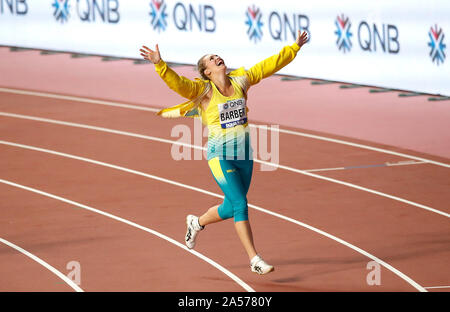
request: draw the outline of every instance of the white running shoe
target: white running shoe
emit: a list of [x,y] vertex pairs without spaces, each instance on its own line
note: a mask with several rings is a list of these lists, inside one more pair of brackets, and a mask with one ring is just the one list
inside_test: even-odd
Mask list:
[[263,275],[271,272],[274,271],[274,267],[273,266],[268,264],[258,255],[257,255],[250,261],[251,271],[256,273],[260,275]]
[[186,218],[187,229],[185,237],[185,242],[187,247],[190,249],[194,248],[195,244],[196,237],[199,232],[200,231],[204,229],[204,226],[200,226],[199,222],[199,218],[193,215],[188,215]]

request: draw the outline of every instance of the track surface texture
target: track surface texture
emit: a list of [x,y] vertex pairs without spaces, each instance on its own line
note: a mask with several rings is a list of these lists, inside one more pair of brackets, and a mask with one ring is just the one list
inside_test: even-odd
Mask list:
[[[368,92],[368,88],[340,89],[337,84],[311,85],[310,80],[282,81],[279,76],[269,77],[249,92],[250,123],[258,139],[265,133],[259,126],[279,125],[280,132],[274,132],[279,141],[279,158],[262,159],[263,153],[258,153],[248,198],[250,219],[257,249],[277,269],[264,277],[251,272],[245,252],[230,220],[208,226],[200,233],[195,251],[184,248],[185,218],[187,214],[200,215],[210,207],[221,202],[222,193],[213,178],[205,160],[174,160],[173,151],[184,151],[192,157],[199,154],[207,139],[196,142],[193,137],[184,147],[178,145],[180,138],[172,136],[172,130],[183,125],[196,132],[196,125],[192,119],[167,120],[156,116],[155,111],[184,101],[166,87],[149,64],[134,64],[129,60],[103,62],[100,57],[72,58],[68,54],[40,55],[38,51],[11,52],[6,48],[0,48],[0,244],[0,291],[77,291],[76,287],[55,273],[68,276],[73,269],[67,264],[75,262],[80,265],[79,291],[247,291],[270,292],[337,291],[449,291],[450,227],[450,160],[449,101],[429,102],[425,96],[399,98],[395,92],[374,94]],[[177,72],[190,78],[197,76],[191,66],[173,67]],[[375,267],[379,266],[379,286],[367,282]]]

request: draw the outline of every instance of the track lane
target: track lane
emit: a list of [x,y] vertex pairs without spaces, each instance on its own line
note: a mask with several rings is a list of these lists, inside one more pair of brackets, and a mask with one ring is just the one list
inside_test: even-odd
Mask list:
[[[193,125],[189,119],[164,119],[155,115],[156,109],[145,106],[131,105],[143,110],[128,109],[116,105],[131,106],[127,104],[113,102],[115,106],[110,106],[109,101],[101,101],[103,105],[88,103],[97,99],[83,99],[83,102],[77,101],[78,97],[74,97],[73,100],[54,98],[50,99],[28,95],[0,92],[2,100],[0,104],[0,108],[12,109],[10,113],[34,114],[48,118],[60,119],[72,122],[79,122],[83,123],[86,117],[86,110],[90,112],[91,120],[93,116],[108,116],[108,118],[96,118],[97,125],[132,132],[132,129],[145,130],[151,129],[151,133],[144,134],[170,138],[170,129],[177,125],[182,124]],[[370,146],[364,141],[352,139],[353,142],[346,141],[345,138],[329,134],[322,136],[316,132],[299,132],[292,128],[285,127],[279,130],[281,136],[285,136],[291,139],[293,135],[296,142],[302,142],[293,146],[289,140],[280,140],[280,144],[286,143],[292,152],[283,156],[294,155],[294,165],[298,165],[301,156],[307,157],[306,164],[316,167],[329,167],[328,163],[316,166],[313,161],[331,160],[331,164],[348,165],[348,163],[341,163],[342,159],[350,160],[359,156],[362,161],[356,161],[352,164],[370,163],[374,155],[375,157],[381,153],[387,161],[394,160],[401,160],[406,157],[429,158],[424,161],[441,163],[445,167],[450,167],[449,159],[378,144]],[[315,154],[311,155],[314,151],[319,152],[321,157],[317,158]],[[267,126],[255,124],[255,127],[263,128]],[[378,162],[380,158],[373,158],[373,160]],[[117,126],[123,126],[128,128],[117,128]],[[410,152],[415,155],[403,154]],[[310,148],[309,144],[313,144]]]
[[[355,260],[348,262],[346,261],[338,262],[339,269],[334,268],[333,270],[324,270],[328,276],[324,279],[329,279],[330,275],[335,277],[330,279],[334,281],[338,276],[339,282],[345,285],[340,285],[339,289],[349,289],[349,290],[361,287],[368,287],[365,284],[365,279],[360,277],[365,273],[361,273],[365,268],[365,263],[361,258],[360,254],[356,259],[360,259],[362,260]],[[280,282],[284,283],[289,282],[297,282],[300,280],[297,278],[284,278],[272,280],[272,283],[267,283],[269,282],[262,283],[262,277],[256,277],[255,282],[257,286],[262,287],[263,291],[270,291],[265,287],[269,287],[270,290],[273,291],[280,288],[285,291],[290,289],[292,291],[306,288],[303,282],[299,289],[299,286],[286,284],[279,285],[276,283]],[[233,242],[226,242],[231,243],[235,246],[229,246],[228,248],[224,248],[224,245],[220,246],[220,250],[222,254],[219,258],[222,260],[232,257],[232,260],[237,260],[235,256],[230,254],[228,250],[234,250],[239,249],[240,245],[238,241],[237,237],[234,237],[237,239]],[[317,246],[315,247],[322,251],[326,250],[328,252],[334,249],[341,250],[334,255],[351,254],[355,252],[351,251],[347,250],[349,249],[342,250],[342,247],[338,245],[331,241],[325,242],[333,248],[325,248]],[[404,281],[398,279],[398,277],[395,279],[389,271],[385,271],[384,276],[387,276],[388,283],[383,287],[393,287],[390,283],[399,284],[396,289],[405,287]],[[245,271],[241,273],[245,276],[245,274],[250,274],[252,278],[255,278],[255,274],[250,272],[247,265],[242,265],[243,263],[241,262],[238,268]],[[310,235],[302,235],[302,237],[306,238],[309,236],[313,238],[316,242],[321,240],[313,233],[306,233]],[[55,166],[54,170],[57,170],[58,174],[66,175],[63,169],[61,169],[61,165],[59,166]],[[345,276],[350,273],[348,272],[351,268],[352,273],[356,270],[360,272],[358,275]],[[44,182],[40,181],[37,183],[44,183],[46,188],[53,187],[51,182]],[[286,229],[287,227],[282,225],[283,220],[275,220],[279,223],[278,227]],[[152,218],[152,222],[156,222],[154,226],[155,226],[162,220],[159,218]],[[208,247],[212,245],[219,245],[211,242],[209,244],[205,244],[205,248],[209,249]],[[165,230],[170,231],[169,225],[165,223]],[[294,224],[293,230],[298,232],[298,228]],[[284,274],[291,274],[296,272],[288,272],[284,271]],[[313,250],[308,250],[308,254],[313,254]],[[66,165],[64,169],[69,170],[70,166]],[[34,158],[42,158],[42,156],[35,155]],[[272,219],[271,225],[275,225],[277,227],[275,223]],[[323,287],[322,282],[320,287],[316,289],[322,289]],[[279,246],[277,253],[281,254]],[[144,213],[148,214],[149,212],[147,209]],[[16,158],[21,158],[19,153]],[[87,192],[80,192],[85,195],[85,197]],[[50,181],[54,181],[54,177],[52,177]],[[230,237],[229,233],[224,237]],[[276,277],[275,275],[272,275],[272,279]],[[289,250],[292,254],[292,250],[290,247]],[[286,233],[284,232],[281,234],[286,235]],[[104,200],[104,196],[100,197]],[[265,215],[265,219],[267,219],[267,215]],[[272,239],[269,243],[273,243]],[[52,164],[56,163],[52,161]],[[59,182],[58,185],[62,185]],[[288,237],[292,237],[289,234]],[[354,259],[356,258],[352,257],[350,258]],[[218,239],[216,238],[212,237],[214,239]],[[362,257],[363,259],[366,257]],[[348,266],[350,266],[349,270]],[[64,161],[67,162],[67,160]]]
[[[65,126],[85,129],[102,132],[110,133],[162,143],[171,144],[171,152],[174,150],[188,150],[188,155],[194,151],[193,159],[199,159],[196,154],[204,155],[205,158],[205,148],[202,148],[201,145],[195,145],[188,143],[151,136],[147,136],[140,134],[122,131],[106,128],[58,120],[38,117],[0,112],[0,116],[12,118],[16,118]],[[358,185],[311,172],[311,170],[301,170],[291,167],[279,164],[275,162],[269,162],[255,159],[255,163],[261,166],[261,171],[285,170],[335,183],[387,198],[394,200],[439,214],[446,217],[450,217],[450,214],[440,210],[421,204],[369,188]],[[347,167],[350,168],[357,168],[362,166]],[[394,162],[395,164],[402,163],[402,161]],[[378,166],[366,166],[361,167],[380,167]],[[441,172],[436,170],[435,170],[435,172]]]
[[0,238],[0,276],[2,277],[0,285],[0,292],[40,292],[44,291],[59,292],[72,292],[75,290],[61,279],[51,272],[41,264],[26,255],[22,252],[13,247],[7,243],[13,243],[2,238]]
[[[60,201],[54,198],[49,199],[44,196],[22,189],[18,190],[1,182],[1,195],[11,202],[10,209],[2,209],[2,232],[4,236],[13,238],[35,254],[51,263],[55,263],[61,272],[66,271],[65,267],[68,262],[74,260],[80,262],[82,269],[82,285],[88,291],[211,291],[242,291],[243,289],[222,273],[188,252],[175,247],[163,240],[143,231],[107,218],[94,212],[81,209],[73,203]],[[31,179],[20,177],[26,181],[31,182],[35,179],[37,184],[45,184],[47,180],[38,174]],[[126,200],[119,202],[119,211],[127,207],[122,206]],[[23,279],[31,278],[35,275],[13,277]],[[77,187],[69,183],[65,186],[72,187],[75,194]],[[107,200],[106,196],[99,198],[99,204]],[[199,283],[189,283],[196,278]],[[47,285],[51,290],[53,285]]]
[[[187,162],[184,162],[183,166],[182,167],[184,168],[188,165]],[[195,169],[195,165],[194,168],[192,169]],[[208,171],[208,173],[209,173],[209,172]]]
[[[318,231],[306,225],[303,225],[299,223],[299,225],[301,225],[309,229],[311,229],[315,231]],[[374,258],[368,254],[367,254],[370,258],[375,259],[375,260],[380,262],[380,264],[383,263],[379,260],[376,260],[376,258]],[[349,245],[348,247],[350,247],[356,250],[360,250],[356,248]],[[331,235],[330,238],[333,238],[334,240],[341,241],[338,239],[334,238]],[[389,266],[385,264],[384,264],[383,265],[387,267]],[[292,221],[295,223],[297,223],[297,221]],[[328,236],[328,234],[323,234],[326,236]],[[364,254],[366,253],[364,252],[360,252]],[[260,209],[256,207],[255,207],[253,208]],[[408,278],[404,276],[403,278],[407,278],[406,279]],[[249,206],[253,207],[252,205]],[[281,218],[284,219],[284,217]],[[346,244],[345,241],[344,244]],[[63,156],[65,155],[60,155]],[[318,232],[320,232],[319,230]],[[392,271],[392,268],[391,269]]]
[[417,166],[402,166],[386,168],[387,167],[377,168],[364,168],[352,170],[321,172],[320,174],[324,176],[359,185],[384,192],[391,192],[402,198],[406,198],[417,203],[425,203],[432,207],[440,207],[439,209],[448,214],[450,213],[450,192],[446,191],[450,189],[450,169],[439,169],[435,166],[428,164],[422,164]]

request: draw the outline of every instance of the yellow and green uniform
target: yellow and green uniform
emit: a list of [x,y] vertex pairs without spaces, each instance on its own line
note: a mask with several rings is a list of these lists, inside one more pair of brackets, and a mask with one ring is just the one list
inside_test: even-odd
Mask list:
[[[252,172],[253,160],[247,116],[248,110],[246,105],[248,89],[263,79],[270,76],[291,62],[295,57],[300,48],[296,43],[290,46],[286,46],[278,53],[253,66],[247,72],[243,67],[233,71],[228,74],[234,90],[233,96],[227,97],[222,95],[212,81],[199,79],[191,80],[177,74],[162,60],[155,66],[156,71],[169,87],[180,95],[188,99],[187,102],[161,110],[158,114],[165,118],[188,117],[200,117],[209,130],[208,137],[208,151],[207,155],[208,163],[215,179],[225,194],[224,202],[219,207],[219,214],[222,219],[234,217],[235,222],[248,220],[248,210],[246,196],[250,183]],[[201,102],[210,90],[212,90],[210,101],[207,107],[203,109]]]

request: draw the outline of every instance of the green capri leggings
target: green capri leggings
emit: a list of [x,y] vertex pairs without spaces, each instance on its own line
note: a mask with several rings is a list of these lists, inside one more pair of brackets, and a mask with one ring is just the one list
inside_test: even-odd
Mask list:
[[225,195],[223,203],[219,206],[218,211],[220,218],[227,219],[234,217],[234,222],[244,221],[248,221],[248,215],[247,194],[251,181],[253,166],[253,159],[237,160],[219,159],[219,157],[215,157],[208,161],[208,164],[216,181]]

